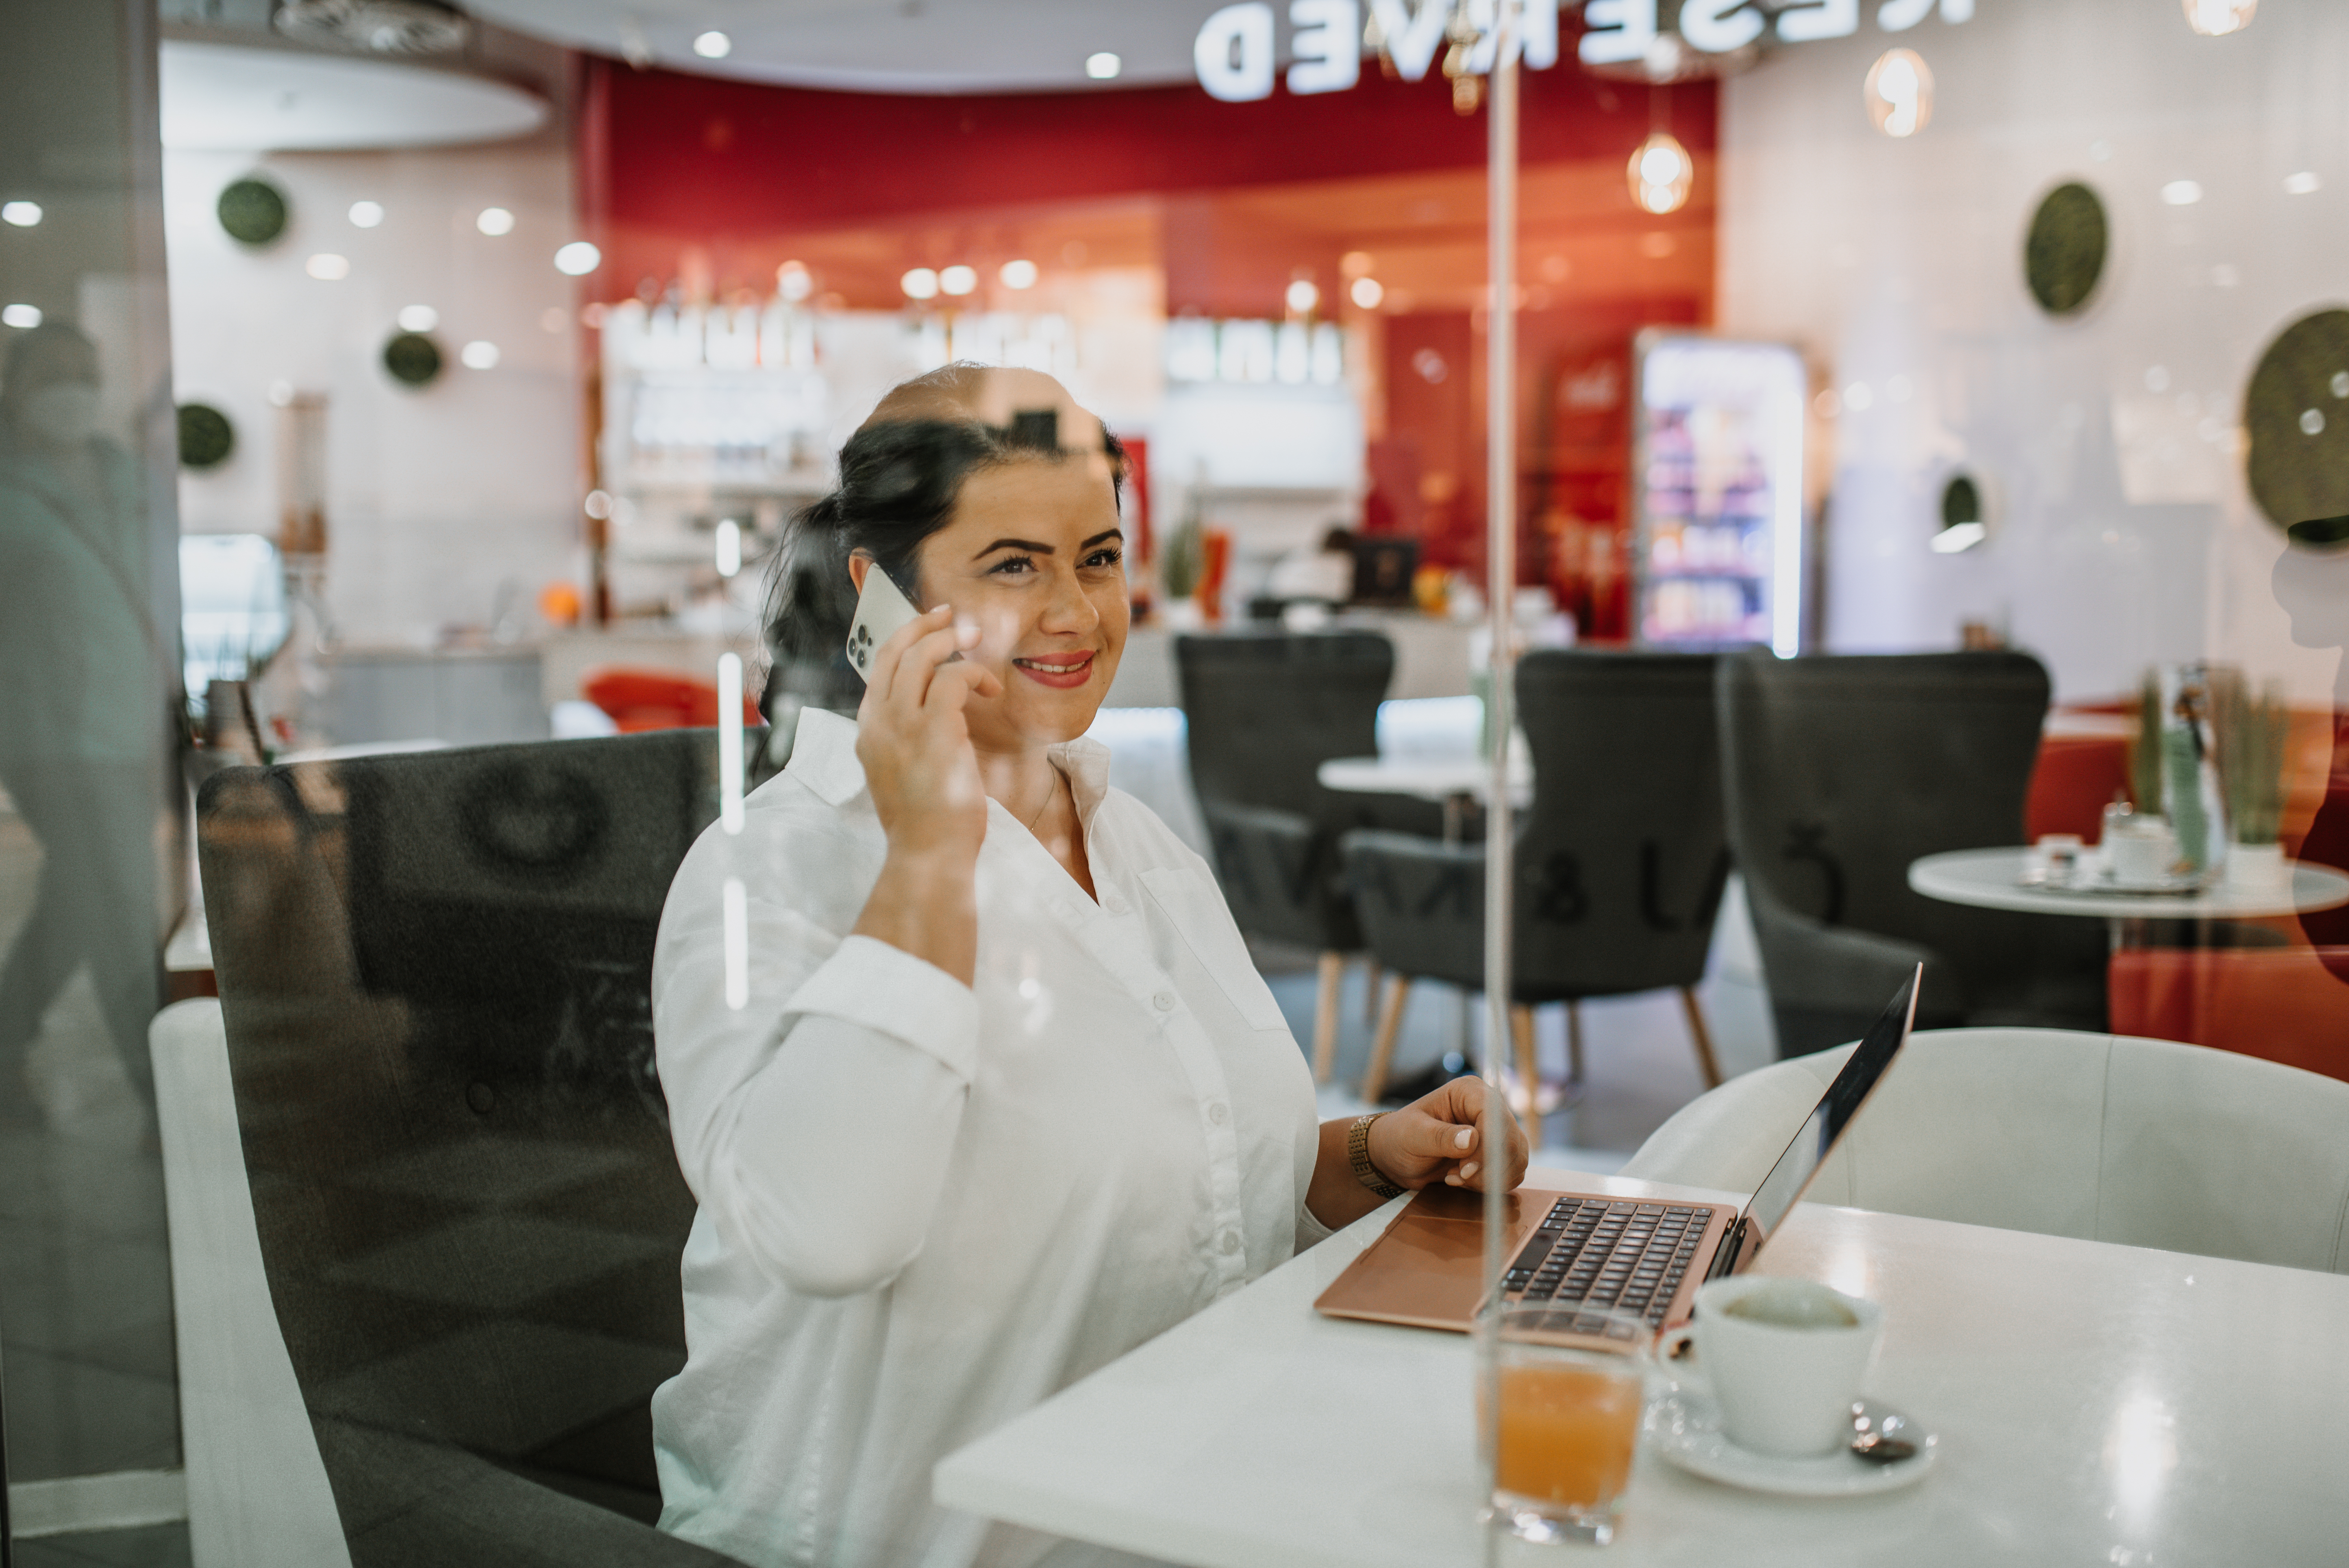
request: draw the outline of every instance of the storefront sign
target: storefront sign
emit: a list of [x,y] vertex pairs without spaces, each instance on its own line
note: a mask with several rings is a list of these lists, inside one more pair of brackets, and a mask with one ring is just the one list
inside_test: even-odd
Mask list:
[[[1775,25],[1756,0],[1683,0],[1677,9],[1677,44],[1702,53],[1725,54],[1754,45],[1768,29],[1782,42],[1793,43],[1848,36],[1859,29],[1863,0],[1815,0],[1775,7]],[[1475,36],[1461,68],[1479,76],[1492,69],[1497,39],[1497,5],[1513,0],[1368,0],[1371,18],[1400,77],[1422,80],[1451,37],[1454,14]],[[1229,102],[1269,98],[1277,78],[1276,8],[1265,0],[1249,0],[1218,9],[1205,22],[1195,42],[1195,65],[1200,84],[1211,96]],[[1345,90],[1359,81],[1363,18],[1361,0],[1290,0],[1289,93],[1302,95]],[[1587,0],[1578,56],[1586,65],[1618,65],[1644,60],[1671,35],[1660,31],[1660,0]],[[1529,0],[1516,27],[1524,66],[1541,70],[1557,63],[1558,6],[1551,0]],[[1903,32],[1920,24],[1938,8],[1944,23],[1963,23],[1972,17],[1976,0],[1878,0],[1875,20],[1884,32]]]

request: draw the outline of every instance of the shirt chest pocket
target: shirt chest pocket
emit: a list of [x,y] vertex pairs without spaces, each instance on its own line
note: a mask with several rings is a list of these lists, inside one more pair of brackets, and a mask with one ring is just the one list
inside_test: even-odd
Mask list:
[[1285,1029],[1288,1026],[1277,1001],[1256,969],[1219,891],[1192,872],[1177,867],[1159,867],[1143,871],[1141,881],[1182,942],[1252,1028]]

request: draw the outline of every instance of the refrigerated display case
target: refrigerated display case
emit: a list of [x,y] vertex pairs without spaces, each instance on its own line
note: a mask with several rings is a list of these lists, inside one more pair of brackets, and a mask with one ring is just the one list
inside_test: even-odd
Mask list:
[[1651,332],[1637,341],[1638,416],[1633,484],[1636,639],[1643,645],[1696,649],[1760,643],[1788,657],[1799,651],[1805,548],[1802,473],[1806,372],[1799,354],[1787,346]]

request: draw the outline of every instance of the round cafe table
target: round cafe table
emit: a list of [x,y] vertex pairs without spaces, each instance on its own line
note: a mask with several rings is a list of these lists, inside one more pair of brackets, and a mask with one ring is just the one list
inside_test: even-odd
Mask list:
[[2222,882],[2191,893],[2147,893],[2073,890],[2025,884],[2021,881],[2033,851],[2018,846],[1949,851],[1918,859],[1908,870],[1909,886],[1927,897],[1981,908],[2102,918],[2111,921],[2242,919],[2290,915],[2349,905],[2349,873],[2305,862],[2291,862],[2291,885],[2271,890],[2233,886]]
[[[1459,843],[1467,807],[1489,799],[1491,789],[1490,760],[1473,753],[1449,757],[1376,757],[1336,758],[1320,763],[1316,775],[1322,787],[1340,792],[1402,795],[1440,803],[1444,809],[1443,839],[1447,845]],[[1530,804],[1533,793],[1533,769],[1528,751],[1521,738],[1509,749],[1508,791],[1512,805],[1521,809]],[[1459,992],[1446,1056],[1457,1055],[1465,1061],[1471,1031],[1469,994]]]

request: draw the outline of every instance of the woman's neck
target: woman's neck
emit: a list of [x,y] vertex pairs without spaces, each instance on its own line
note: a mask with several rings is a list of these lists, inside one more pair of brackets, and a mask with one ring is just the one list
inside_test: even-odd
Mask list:
[[1050,759],[1048,746],[1040,746],[1011,750],[976,749],[976,755],[982,783],[988,796],[1005,806],[1021,822],[1031,826],[1060,789],[1060,774]]

